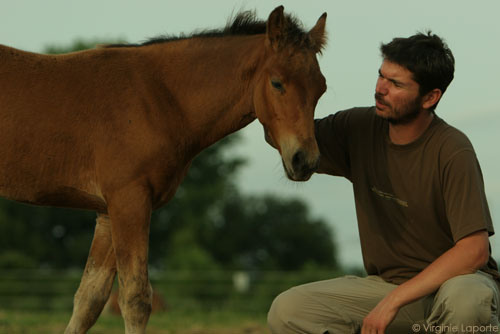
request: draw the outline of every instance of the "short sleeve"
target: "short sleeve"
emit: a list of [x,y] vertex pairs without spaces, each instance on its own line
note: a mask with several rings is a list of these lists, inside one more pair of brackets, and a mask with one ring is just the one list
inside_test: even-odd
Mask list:
[[451,156],[443,171],[443,188],[446,211],[452,234],[455,242],[472,233],[482,230],[487,230],[490,236],[494,233],[492,222],[486,197],[484,188],[484,184],[481,170],[474,151],[472,148],[465,148]]
[[341,111],[321,119],[315,120],[315,132],[320,154],[320,166],[317,172],[320,173],[346,177],[350,180],[350,168],[349,153],[348,149],[349,145],[348,141],[349,127],[349,111]]

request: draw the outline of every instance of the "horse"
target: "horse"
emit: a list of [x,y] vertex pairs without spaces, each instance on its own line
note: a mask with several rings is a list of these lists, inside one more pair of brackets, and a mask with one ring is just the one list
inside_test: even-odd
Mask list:
[[127,334],[144,333],[151,310],[152,290],[148,275],[148,237],[151,212],[169,202],[186,173],[193,158],[202,150],[227,135],[244,127],[257,118],[262,124],[267,142],[279,151],[288,179],[306,182],[319,165],[319,152],[314,133],[314,112],[317,102],[327,88],[316,57],[326,45],[325,12],[309,32],[280,6],[273,10],[266,21],[256,19],[254,12],[241,12],[222,29],[203,31],[187,36],[156,38],[140,44],[107,45],[88,50],[60,55],[42,55],[0,45],[0,196],[33,205],[69,207],[96,211],[97,215],[93,239],[81,281],[74,298],[72,315],[65,330],[66,334],[85,333],[97,320],[108,298],[117,272],[120,293],[119,302]]

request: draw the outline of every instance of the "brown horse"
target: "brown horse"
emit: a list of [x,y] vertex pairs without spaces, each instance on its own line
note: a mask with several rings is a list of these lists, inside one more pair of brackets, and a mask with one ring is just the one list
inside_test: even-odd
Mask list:
[[325,12],[310,31],[305,32],[294,18],[284,14],[282,5],[271,13],[267,21],[257,21],[252,14],[241,13],[223,30],[205,32],[187,37],[158,39],[139,45],[117,45],[58,56],[34,54],[0,45],[0,196],[37,205],[61,206],[95,210],[98,214],[94,237],[80,286],[75,296],[73,314],[65,333],[85,333],[96,321],[110,293],[115,276],[118,271],[120,291],[119,303],[125,321],[126,333],[144,333],[151,309],[152,292],[147,271],[149,222],[152,210],[168,202],[186,173],[193,157],[206,147],[258,118],[264,127],[267,141],[279,151],[288,177],[293,180],[307,180],[318,165],[319,153],[314,134],[313,116],[316,103],[327,87],[316,58],[325,43]]

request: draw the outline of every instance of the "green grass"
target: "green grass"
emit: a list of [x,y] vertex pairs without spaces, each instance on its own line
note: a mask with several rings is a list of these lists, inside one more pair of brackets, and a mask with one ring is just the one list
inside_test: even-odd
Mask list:
[[[153,314],[149,320],[147,334],[269,334],[266,324],[265,314],[241,314],[228,311],[215,310],[208,312],[197,311],[193,312],[172,311]],[[34,312],[6,311],[0,309],[0,334],[48,334],[63,333],[66,325],[70,317],[70,313],[60,312]],[[87,334],[124,334],[123,319],[119,316],[104,314]]]

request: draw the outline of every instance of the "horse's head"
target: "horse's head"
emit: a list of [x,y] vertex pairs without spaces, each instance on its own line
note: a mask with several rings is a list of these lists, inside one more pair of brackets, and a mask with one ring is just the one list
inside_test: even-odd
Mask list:
[[304,32],[292,18],[283,14],[283,7],[279,6],[271,13],[267,22],[266,43],[266,58],[263,72],[258,82],[254,97],[255,112],[265,131],[266,141],[280,152],[285,171],[290,179],[296,181],[307,181],[319,165],[319,150],[315,139],[314,122],[314,112],[317,102],[326,89],[326,82],[321,72],[315,55],[321,51],[326,39],[325,32],[326,12],[322,15],[314,27],[308,32]]

